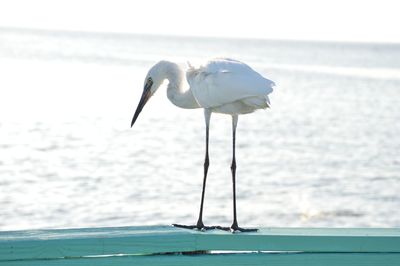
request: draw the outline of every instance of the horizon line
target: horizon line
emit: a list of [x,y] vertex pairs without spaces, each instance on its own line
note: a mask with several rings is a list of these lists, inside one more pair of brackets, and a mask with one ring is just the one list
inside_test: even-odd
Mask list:
[[330,39],[332,40],[318,39],[303,39],[281,38],[269,38],[255,37],[225,36],[203,35],[186,35],[176,34],[154,33],[135,32],[119,31],[86,30],[67,29],[47,28],[29,27],[9,26],[4,26],[0,25],[0,31],[4,30],[7,31],[25,31],[47,33],[54,33],[58,32],[74,34],[82,34],[105,35],[121,35],[119,36],[128,35],[136,36],[153,37],[163,37],[182,38],[205,39],[232,40],[244,41],[248,40],[259,41],[284,42],[293,42],[316,43],[335,43],[356,44],[360,45],[365,44],[390,45],[400,45],[400,41],[371,41],[363,40],[359,41],[349,40],[338,40]]

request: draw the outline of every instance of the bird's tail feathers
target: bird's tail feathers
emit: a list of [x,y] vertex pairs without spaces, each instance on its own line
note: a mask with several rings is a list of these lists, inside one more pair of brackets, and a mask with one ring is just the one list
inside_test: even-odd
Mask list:
[[271,108],[271,105],[268,96],[263,96],[266,98],[260,97],[249,97],[243,100],[243,101],[245,104],[254,108]]
[[265,96],[265,101],[266,99],[265,104],[266,102],[266,108],[271,108],[271,104],[268,96]]

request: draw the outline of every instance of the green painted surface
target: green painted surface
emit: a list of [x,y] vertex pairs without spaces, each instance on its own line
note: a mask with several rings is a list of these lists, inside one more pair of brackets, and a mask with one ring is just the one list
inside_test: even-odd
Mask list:
[[[150,227],[83,228],[79,229],[37,230],[0,232],[0,266],[9,265],[165,265],[267,265],[302,265],[400,265],[400,229],[393,228],[381,229],[368,228],[364,229],[326,228],[265,228],[256,233],[231,233],[217,230],[204,232],[180,229],[169,226],[154,226]],[[149,255],[157,253],[192,251],[197,250],[229,251],[237,254],[177,255],[170,254],[164,255]],[[91,256],[114,255],[123,254],[119,256],[87,258]],[[256,251],[274,251],[274,254],[255,252]],[[246,251],[251,253],[240,253],[236,251]]]
[[38,260],[12,261],[0,262],[0,266],[75,266],[85,266],[89,265],[104,266],[129,266],[133,265],[148,266],[187,266],[194,265],[243,266],[249,265],[258,266],[264,265],[279,266],[356,266],[360,265],[367,266],[398,266],[400,261],[400,253],[385,253],[381,254],[377,253],[320,253],[274,254],[260,254],[254,253],[252,254],[232,254],[198,255],[168,255],[146,256],[134,256],[91,258],[62,259],[52,260]]

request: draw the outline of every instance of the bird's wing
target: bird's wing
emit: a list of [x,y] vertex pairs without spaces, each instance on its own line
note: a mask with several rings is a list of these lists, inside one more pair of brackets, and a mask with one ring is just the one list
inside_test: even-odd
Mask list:
[[211,61],[210,61],[204,66],[196,69],[192,67],[187,72],[187,79],[193,94],[200,106],[207,108],[215,107],[230,103],[246,98],[256,96],[266,96],[273,91],[274,82],[263,77],[247,65],[239,61],[228,59],[216,59]]

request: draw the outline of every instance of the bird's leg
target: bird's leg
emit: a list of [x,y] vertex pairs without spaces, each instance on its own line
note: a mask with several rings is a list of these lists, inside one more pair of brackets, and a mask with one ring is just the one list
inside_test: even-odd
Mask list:
[[238,226],[237,218],[236,203],[236,165],[235,150],[236,134],[236,130],[238,119],[238,115],[233,115],[232,118],[233,143],[233,154],[231,166],[232,179],[233,187],[233,222],[231,226],[232,227],[218,227],[218,229],[235,232],[239,231],[242,232],[254,232],[258,230],[259,229],[245,229]]
[[208,174],[209,162],[209,154],[208,150],[209,142],[209,127],[207,124],[206,129],[206,149],[204,165],[204,173],[202,190],[201,201],[199,215],[197,223],[197,228],[200,229],[204,228],[203,217],[203,210],[205,193],[207,174]]
[[203,214],[203,209],[205,193],[207,175],[209,166],[209,154],[208,150],[209,144],[209,128],[211,113],[209,110],[205,109],[204,115],[205,113],[206,129],[206,148],[204,166],[204,173],[202,191],[201,201],[199,215],[196,225],[186,225],[172,224],[176,227],[184,228],[189,229],[195,229],[202,230],[215,229],[218,227],[216,226],[204,226],[203,219],[202,220]]

